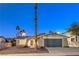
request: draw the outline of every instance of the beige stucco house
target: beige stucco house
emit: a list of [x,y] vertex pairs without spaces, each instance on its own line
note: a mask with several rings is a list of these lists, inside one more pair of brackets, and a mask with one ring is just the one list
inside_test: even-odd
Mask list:
[[[37,41],[38,47],[68,47],[68,43],[67,39],[68,37],[60,34],[50,33],[52,34],[47,34],[43,35],[43,34],[37,36],[38,38],[38,43]],[[33,48],[34,46],[35,48],[35,43],[34,38],[36,38],[34,36],[30,38],[29,41],[34,40],[31,42],[34,42],[33,45],[34,43]],[[31,45],[28,46],[30,46],[33,47]],[[28,44],[30,44],[29,42]]]
[[[68,43],[67,37],[68,38],[67,36],[55,33],[50,33],[48,34],[43,34],[37,35],[37,44],[39,48],[42,47],[68,47],[69,46]],[[16,38],[16,46],[28,46],[30,48],[35,48],[35,36],[32,36],[28,37],[20,37]],[[18,42],[19,42],[19,43],[18,44]]]
[[16,37],[15,41],[16,39],[16,47],[23,47],[27,46],[27,38],[29,37],[25,36],[20,36]]

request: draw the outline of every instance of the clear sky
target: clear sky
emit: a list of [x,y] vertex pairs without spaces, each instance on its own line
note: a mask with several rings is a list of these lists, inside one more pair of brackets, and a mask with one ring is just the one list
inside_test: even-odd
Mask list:
[[[62,3],[58,4],[56,3],[52,3],[50,4],[38,4],[38,33],[44,32],[48,33],[49,31],[53,31],[62,32],[66,31],[66,30],[72,22],[77,21],[75,22],[79,22],[79,4],[60,4]],[[18,24],[21,28],[22,29],[26,30],[27,35],[33,35],[34,33],[34,8],[33,4],[26,4],[28,3],[24,4],[22,3],[18,4],[14,4],[15,3],[11,4],[0,4],[0,36],[11,37],[15,37],[16,33],[16,27]]]

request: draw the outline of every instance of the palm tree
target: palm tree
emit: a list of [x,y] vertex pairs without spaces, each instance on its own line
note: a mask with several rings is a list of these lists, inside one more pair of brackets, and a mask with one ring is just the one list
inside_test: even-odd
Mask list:
[[17,24],[16,29],[16,30],[20,30],[20,28]]
[[16,28],[17,32],[16,36],[19,36],[20,28],[17,24]]
[[77,37],[79,34],[79,24],[77,22],[73,22],[70,27],[69,29],[68,27],[68,32],[71,32],[72,35],[76,35],[75,36],[77,42]]

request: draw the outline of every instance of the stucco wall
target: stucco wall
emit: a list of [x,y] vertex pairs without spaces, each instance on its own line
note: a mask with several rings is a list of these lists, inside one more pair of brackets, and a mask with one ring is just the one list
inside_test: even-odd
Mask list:
[[68,43],[67,38],[63,38],[62,41],[63,39],[63,47],[68,47]]
[[5,39],[4,38],[0,38],[0,49],[6,48],[4,47],[5,41]]
[[27,41],[26,37],[25,39],[16,39],[16,46],[26,46],[27,42]]

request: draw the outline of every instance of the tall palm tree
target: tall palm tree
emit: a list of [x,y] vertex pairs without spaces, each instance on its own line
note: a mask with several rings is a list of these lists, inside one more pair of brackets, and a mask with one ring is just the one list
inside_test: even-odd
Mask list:
[[75,36],[77,42],[77,37],[79,34],[79,24],[77,22],[73,22],[71,26],[70,27],[69,29],[68,27],[68,32],[71,32],[72,35],[76,35]]
[[37,3],[34,3],[34,14],[35,12],[34,17],[34,26],[35,38],[35,42],[36,50],[38,48],[37,41]]
[[17,24],[16,29],[16,30],[20,30],[20,28]]
[[20,31],[20,27],[18,25],[16,26],[17,34],[16,36],[18,36]]

